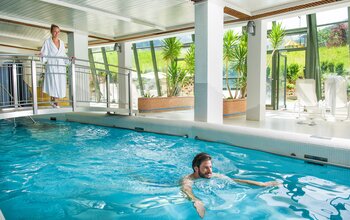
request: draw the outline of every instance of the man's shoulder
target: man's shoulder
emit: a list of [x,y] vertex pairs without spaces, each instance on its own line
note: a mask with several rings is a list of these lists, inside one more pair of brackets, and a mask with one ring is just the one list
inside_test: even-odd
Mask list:
[[185,176],[182,178],[182,181],[193,181],[195,179],[193,174],[189,174]]

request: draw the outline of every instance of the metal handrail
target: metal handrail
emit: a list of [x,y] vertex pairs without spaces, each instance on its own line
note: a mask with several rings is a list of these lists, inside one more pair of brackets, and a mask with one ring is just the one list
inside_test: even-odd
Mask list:
[[[122,106],[128,102],[128,111],[129,115],[132,115],[131,75],[134,70],[127,68],[109,64],[104,66],[109,66],[119,68],[126,71],[116,72],[118,71],[112,71],[108,69],[96,68],[93,69],[107,74],[103,75],[96,74],[94,79],[93,84],[98,84],[94,91],[90,84],[91,82],[91,78],[86,78],[83,74],[92,74],[92,69],[89,64],[87,65],[82,65],[81,62],[89,63],[89,60],[79,59],[72,59],[67,57],[42,56],[30,54],[0,54],[0,60],[9,61],[9,67],[12,66],[12,73],[11,77],[4,80],[11,80],[11,88],[17,88],[12,90],[10,99],[15,112],[29,108],[27,107],[23,107],[19,104],[23,100],[19,100],[19,94],[16,93],[21,83],[17,83],[17,69],[20,63],[21,68],[27,68],[30,66],[30,70],[31,74],[25,74],[31,77],[31,93],[32,101],[26,100],[26,103],[32,106],[32,115],[38,114],[43,112],[37,105],[43,102],[38,101],[37,94],[37,66],[40,68],[46,64],[42,63],[40,58],[68,59],[73,61],[66,65],[59,65],[62,66],[69,66],[69,75],[70,79],[69,83],[70,89],[70,100],[64,101],[71,103],[72,111],[78,111],[77,103],[107,103],[105,108],[107,112],[111,112],[111,109],[116,109],[111,107],[111,103],[119,103],[118,109],[121,109],[119,102],[115,102],[115,91],[110,95],[111,83],[116,84],[116,81],[111,82],[109,78],[111,74],[125,75],[127,77],[127,81],[121,81],[118,83],[126,83],[128,87],[124,87],[128,90],[123,90],[129,98],[122,102]],[[77,91],[78,87],[83,99],[77,99]],[[100,91],[100,85],[104,85],[105,89]],[[82,68],[89,69],[86,73]],[[106,77],[105,80],[101,81],[101,77]],[[7,62],[0,65],[6,66]],[[0,119],[2,113],[0,108]],[[30,65],[26,64],[29,60]],[[80,81],[77,81],[77,75],[78,77]],[[87,99],[83,97],[91,97]],[[94,111],[96,111],[96,107],[94,107]],[[60,112],[56,108],[56,112]],[[78,64],[75,63],[79,60]]]
[[[127,70],[134,72],[136,72],[136,70],[130,68],[124,67],[119,66],[111,64],[106,64],[102,62],[98,62],[94,61],[95,64],[108,65],[110,67],[114,67],[122,69]],[[89,62],[89,60],[81,59],[76,58],[75,60],[77,61],[88,62]]]
[[[9,56],[12,57],[30,57],[34,58],[35,57],[40,59],[41,57],[48,58],[65,59],[71,59],[70,57],[52,56],[44,56],[29,54],[0,54],[1,57]],[[114,67],[134,72],[138,72],[136,70],[126,67],[119,66],[111,64],[106,64],[110,67]],[[86,62],[89,63],[89,60],[77,58],[73,59],[76,61]],[[105,65],[105,64],[105,63],[93,61],[97,64],[101,64]]]

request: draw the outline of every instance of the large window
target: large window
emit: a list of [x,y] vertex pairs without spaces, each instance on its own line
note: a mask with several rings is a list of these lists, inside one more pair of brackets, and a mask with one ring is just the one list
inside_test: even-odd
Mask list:
[[316,14],[318,27],[318,39],[319,51],[321,70],[323,74],[327,74],[348,75],[350,70],[349,54],[349,50],[347,42],[348,34],[348,15],[347,8],[341,8],[339,9],[322,12]]
[[[278,23],[282,22],[282,23],[286,30],[301,28],[306,28],[307,24],[306,23],[306,16],[305,15],[301,16],[300,16],[289,18],[278,20],[275,21]],[[272,24],[271,21],[268,25],[268,29],[270,29],[272,28]]]
[[[305,61],[306,41],[306,31],[307,33],[306,24],[306,15],[301,16],[283,19],[275,21],[276,23],[280,23],[285,31],[285,35],[281,44],[274,53],[281,53],[280,60],[286,58],[287,62],[287,66],[284,66],[284,63],[280,61],[280,66],[279,73],[274,73],[279,75],[279,79],[278,82],[273,78],[272,73],[272,58],[271,56],[274,48],[272,46],[270,40],[268,40],[267,45],[267,60],[266,81],[267,85],[266,89],[267,93],[266,98],[266,105],[277,106],[276,101],[277,93],[279,92],[279,98],[281,98],[284,90],[284,86],[286,86],[287,92],[287,96],[294,96],[295,80],[300,76],[301,78],[304,74]],[[268,22],[268,34],[272,28],[272,22]],[[278,91],[276,87],[274,92],[272,84],[276,85],[279,84],[279,89]],[[283,75],[286,70],[286,80]],[[278,105],[281,106],[281,99]]]

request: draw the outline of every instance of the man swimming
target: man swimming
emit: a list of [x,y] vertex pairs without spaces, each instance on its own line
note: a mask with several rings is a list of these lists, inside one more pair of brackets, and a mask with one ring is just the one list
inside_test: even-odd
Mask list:
[[[226,176],[222,174],[217,174],[212,172],[212,159],[210,155],[205,153],[198,153],[194,158],[192,162],[193,173],[188,175],[183,178],[181,183],[182,185],[182,190],[193,203],[200,217],[203,218],[205,213],[204,203],[199,199],[195,197],[192,190],[193,180],[200,178],[205,178],[209,179],[213,177],[225,178]],[[263,187],[270,186],[274,186],[280,184],[274,181],[268,182],[260,182],[249,180],[235,179],[231,179],[236,182],[249,184]]]

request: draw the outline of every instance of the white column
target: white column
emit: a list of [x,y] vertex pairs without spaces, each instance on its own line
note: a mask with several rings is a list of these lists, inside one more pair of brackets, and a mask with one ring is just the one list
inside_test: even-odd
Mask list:
[[267,36],[266,21],[262,20],[255,20],[255,35],[248,34],[248,54],[247,61],[248,65],[247,70],[247,105],[246,120],[261,121],[265,119],[266,80],[266,46]]
[[[79,59],[83,59],[88,61],[88,34],[79,32],[72,32],[68,34],[68,56],[73,56]],[[86,68],[82,68],[76,67],[76,72],[75,70],[76,76],[76,101],[89,101],[90,94],[89,85],[89,75],[90,71],[88,62],[76,61],[76,64],[86,66]],[[78,103],[78,106],[83,106],[87,105],[86,103]]]
[[[118,71],[118,79],[119,77],[118,83],[119,97],[118,101],[119,105],[119,108],[127,108],[128,98],[128,79],[127,75],[129,71],[119,67]],[[125,42],[120,44],[121,46],[121,50],[118,54],[118,66],[121,67],[130,68],[131,70],[132,66],[132,47],[131,43],[130,43]],[[138,96],[134,92],[133,96]],[[131,74],[136,74],[135,72]]]
[[72,33],[68,33],[68,55],[70,56],[74,56],[78,59],[83,59],[88,60],[88,34],[86,33],[70,32]]
[[222,92],[223,60],[223,5],[220,4],[220,1],[210,0],[206,0],[195,4],[195,84],[195,98],[194,117],[195,121],[199,121],[222,124],[223,120],[223,96]]

